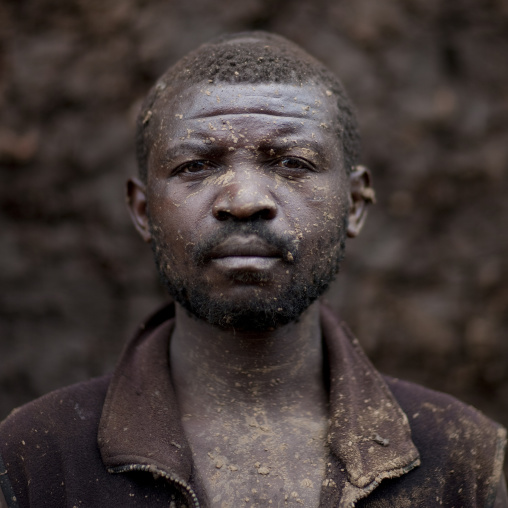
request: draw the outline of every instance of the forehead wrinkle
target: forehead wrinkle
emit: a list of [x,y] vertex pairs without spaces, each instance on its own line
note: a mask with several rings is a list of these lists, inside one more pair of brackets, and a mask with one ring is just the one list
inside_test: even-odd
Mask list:
[[231,108],[231,109],[224,108],[223,112],[218,113],[215,111],[211,111],[208,113],[200,112],[192,116],[184,116],[185,119],[194,120],[216,118],[220,119],[223,117],[239,117],[244,118],[254,115],[257,117],[281,117],[297,119],[305,119],[309,121],[313,121],[317,123],[318,121],[311,118],[309,114],[301,114],[293,113],[289,114],[285,111],[269,111],[259,108],[250,108],[247,106],[240,111],[236,107],[235,109]]
[[[313,140],[308,136],[302,137],[302,132],[309,128],[309,121],[316,124],[315,134],[317,138],[321,132],[320,123],[308,119],[304,122],[296,121],[290,117],[283,117],[288,120],[275,122],[266,118],[267,115],[255,115],[248,117],[249,121],[245,123],[245,115],[235,115],[239,117],[232,121],[220,122],[222,115],[215,115],[219,122],[212,124],[204,124],[199,120],[206,121],[197,117],[188,123],[184,122],[180,125],[175,125],[171,137],[167,146],[180,145],[186,142],[190,145],[194,144],[197,148],[204,142],[212,139],[212,143],[207,143],[208,147],[218,144],[232,134],[239,136],[238,140],[246,141],[250,144],[262,141],[272,143],[281,143],[293,144],[295,139],[300,142]],[[284,138],[291,138],[286,142]],[[252,136],[256,135],[257,139]]]
[[[173,124],[174,128],[173,131],[175,136],[180,132],[180,136],[184,136],[187,138],[201,138],[206,139],[212,137],[220,137],[221,133],[231,131],[237,133],[248,131],[250,129],[258,130],[260,128],[272,133],[282,135],[298,134],[299,132],[309,128],[309,125],[315,125],[316,130],[315,132],[316,136],[322,129],[323,123],[322,119],[316,119],[305,117],[282,115],[258,114],[233,114],[229,115],[216,114],[203,116],[188,117],[183,120],[182,124]],[[280,119],[275,121],[274,117]],[[206,120],[207,124],[203,124]]]
[[215,84],[205,88],[193,86],[174,94],[177,109],[187,102],[190,107],[184,117],[188,119],[209,118],[215,116],[226,116],[246,114],[255,114],[271,116],[277,116],[300,119],[305,118],[309,119],[316,114],[328,117],[328,121],[335,116],[336,101],[325,95],[325,89],[306,86],[302,87],[280,86],[273,90],[273,84],[259,84],[254,86],[246,84],[220,85]]

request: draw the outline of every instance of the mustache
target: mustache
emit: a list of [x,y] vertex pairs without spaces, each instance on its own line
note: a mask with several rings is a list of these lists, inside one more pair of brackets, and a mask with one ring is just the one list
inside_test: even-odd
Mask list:
[[285,262],[294,263],[298,257],[298,241],[295,235],[286,234],[288,235],[277,234],[270,230],[263,223],[257,222],[250,222],[241,224],[231,222],[223,224],[220,229],[213,233],[207,238],[197,243],[191,248],[190,255],[194,262],[201,265],[211,259],[213,251],[223,242],[232,236],[256,236],[273,249]]

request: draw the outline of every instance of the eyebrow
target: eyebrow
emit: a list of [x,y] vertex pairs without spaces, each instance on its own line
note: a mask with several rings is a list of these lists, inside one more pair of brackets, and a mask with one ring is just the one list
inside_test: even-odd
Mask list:
[[318,154],[322,153],[324,149],[324,146],[316,140],[305,138],[305,139],[300,137],[286,140],[278,138],[271,142],[263,142],[258,144],[256,148],[262,152],[266,152],[272,150],[279,152],[285,151],[296,148],[312,150]]
[[197,155],[195,154],[201,155],[204,157],[211,157],[209,156],[219,157],[228,152],[228,148],[224,146],[220,146],[216,143],[212,142],[208,144],[204,142],[207,138],[204,136],[202,141],[185,140],[175,143],[171,142],[164,151],[164,154],[167,158],[179,156],[184,156],[188,154]]

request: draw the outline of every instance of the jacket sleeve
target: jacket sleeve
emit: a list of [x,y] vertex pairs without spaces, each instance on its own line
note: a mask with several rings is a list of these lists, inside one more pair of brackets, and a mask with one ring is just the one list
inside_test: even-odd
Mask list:
[[506,482],[504,475],[502,475],[499,482],[497,492],[496,498],[494,503],[493,508],[508,508],[508,496]]

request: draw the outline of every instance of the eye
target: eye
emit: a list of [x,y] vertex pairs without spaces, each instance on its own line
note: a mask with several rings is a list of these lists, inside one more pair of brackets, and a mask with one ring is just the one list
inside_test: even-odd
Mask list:
[[310,171],[314,171],[314,166],[310,163],[302,158],[296,157],[283,157],[276,160],[273,165],[278,168],[282,168],[290,171],[294,173],[298,173]]
[[176,169],[175,173],[182,174],[196,174],[216,169],[216,165],[211,162],[207,160],[196,160],[194,161],[186,162],[180,166]]

